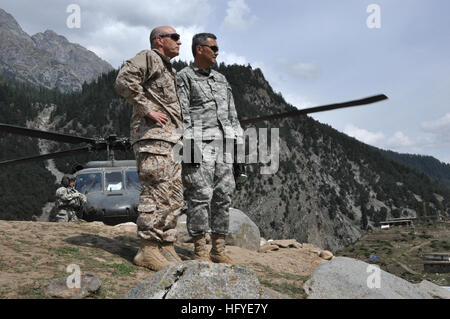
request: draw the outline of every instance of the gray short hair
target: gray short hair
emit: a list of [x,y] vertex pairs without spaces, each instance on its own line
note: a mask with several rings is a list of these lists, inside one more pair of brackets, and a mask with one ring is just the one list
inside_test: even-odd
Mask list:
[[154,42],[158,36],[164,33],[164,32],[163,28],[159,27],[155,27],[151,32],[149,38],[152,50],[154,48],[155,42]]
[[194,35],[194,36],[192,40],[192,51],[194,58],[196,55],[196,46],[205,44],[206,40],[209,38],[216,40],[217,38],[214,34],[210,33],[201,33]]

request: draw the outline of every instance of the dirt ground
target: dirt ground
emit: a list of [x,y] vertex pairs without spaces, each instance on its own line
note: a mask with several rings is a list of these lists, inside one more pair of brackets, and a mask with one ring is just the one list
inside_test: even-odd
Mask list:
[[[82,273],[94,273],[102,282],[101,289],[90,298],[123,298],[127,291],[154,273],[144,268],[135,266],[132,261],[140,244],[133,229],[108,226],[98,222],[90,223],[83,222],[67,223],[0,221],[0,298],[47,298],[46,289],[53,279],[70,275],[66,270],[69,265],[74,264],[79,265]],[[255,271],[262,285],[294,298],[306,298],[302,286],[317,266],[326,261],[318,256],[319,248],[309,244],[303,244],[293,248],[282,248],[278,250],[261,253],[227,245],[227,252],[237,265],[243,266]],[[176,250],[184,261],[193,258],[193,244],[176,244]]]

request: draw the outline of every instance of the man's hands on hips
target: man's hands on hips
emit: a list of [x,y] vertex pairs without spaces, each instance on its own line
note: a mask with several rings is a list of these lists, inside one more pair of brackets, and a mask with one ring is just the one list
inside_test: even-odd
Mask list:
[[153,111],[149,113],[146,116],[156,122],[159,126],[163,127],[168,120],[168,118],[166,114],[159,112]]

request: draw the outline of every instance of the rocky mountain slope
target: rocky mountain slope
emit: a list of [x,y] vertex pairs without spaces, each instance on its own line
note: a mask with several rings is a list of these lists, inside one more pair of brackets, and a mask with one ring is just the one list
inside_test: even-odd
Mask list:
[[431,156],[418,155],[414,154],[402,154],[391,151],[384,151],[383,149],[382,154],[388,158],[404,165],[412,168],[420,172],[422,172],[434,180],[447,187],[450,188],[450,164],[443,163]]
[[[336,250],[354,242],[364,234],[368,228],[377,227],[381,220],[406,216],[429,217],[444,216],[450,214],[450,191],[431,180],[424,174],[385,158],[378,149],[364,144],[306,116],[294,118],[258,123],[255,128],[278,128],[280,139],[279,162],[273,174],[261,175],[261,157],[258,163],[249,165],[249,180],[242,190],[234,193],[233,206],[245,212],[259,226],[262,237],[275,239],[294,238],[301,242],[309,242],[330,250]],[[3,78],[0,82],[0,122],[25,126],[30,123],[39,122],[38,115],[51,106],[52,112],[48,114],[46,126],[51,130],[90,137],[111,135],[128,136],[131,107],[114,92],[113,85],[118,71],[114,70],[103,74],[90,84],[83,85],[81,91],[63,93],[42,88],[33,88],[25,84]],[[43,163],[21,165],[0,173],[0,201],[3,208],[0,212],[0,218],[30,220],[33,215],[39,216],[43,205],[48,202],[55,190],[54,177],[46,170]],[[228,79],[232,87],[239,118],[243,119],[293,110],[294,106],[287,104],[281,95],[273,91],[260,69],[235,65],[227,66],[222,64],[217,67]],[[64,41],[53,34],[39,35],[34,39],[54,38],[52,44],[44,45],[44,40],[39,46],[50,51],[39,50],[33,40],[24,33],[13,19],[3,12],[0,27],[2,34],[21,41],[8,41],[9,45],[18,44],[17,51],[23,45],[54,61],[58,58],[67,62],[72,61],[69,53],[63,49],[51,50]],[[39,150],[36,140],[4,134],[0,137],[5,146],[0,152],[0,160],[36,154]],[[56,169],[63,172],[69,172],[74,164],[96,159],[104,159],[104,153],[55,160]],[[39,78],[27,77],[21,70],[12,70],[10,74],[34,84],[39,83]],[[43,60],[26,58],[30,65],[23,70],[41,69],[40,64]],[[52,144],[51,150],[61,150],[75,147],[71,145]],[[47,66],[50,73],[55,72],[64,64],[57,62],[52,66]],[[132,153],[124,154],[117,153],[117,159],[134,158]],[[17,195],[22,193],[35,198],[28,201]],[[187,64],[179,62],[174,65],[179,70]],[[62,81],[69,86],[73,89],[79,84]],[[11,59],[19,59],[21,55],[12,55]],[[0,48],[5,45],[2,40]]]
[[[280,133],[279,168],[273,175],[264,175],[260,173],[261,164],[251,164],[249,180],[242,190],[234,193],[233,206],[245,212],[258,226],[263,237],[272,239],[294,238],[301,242],[309,242],[332,251],[344,247],[360,238],[368,228],[376,227],[380,221],[390,218],[409,216],[444,216],[450,213],[450,195],[448,190],[433,182],[423,174],[387,159],[377,149],[364,144],[306,116],[296,118],[260,123],[259,128],[278,128]],[[1,122],[20,125],[26,120],[32,121],[49,104],[56,104],[49,118],[51,130],[86,136],[103,136],[113,133],[123,136],[129,135],[129,122],[131,107],[114,92],[113,85],[117,70],[103,75],[91,84],[84,86],[82,92],[67,94],[26,89],[26,99],[17,86],[7,85],[3,87],[3,99],[8,100],[0,105],[4,111]],[[250,118],[261,115],[281,112],[293,109],[279,94],[274,93],[260,70],[249,67],[220,65],[218,70],[226,75],[231,84],[240,118]],[[17,212],[24,203],[17,196],[17,191],[10,193],[12,186],[20,182],[14,176],[13,171],[9,171],[1,186],[10,206]],[[55,160],[57,170],[69,172],[74,163],[104,158],[104,154],[89,155]],[[0,157],[7,159],[17,157],[5,150]],[[118,158],[133,157],[131,153],[125,154],[117,153]],[[58,149],[68,149],[74,145],[58,145]],[[10,135],[3,141],[10,141],[17,138]],[[39,164],[28,164],[21,167],[31,167]],[[15,100],[15,108],[8,107]],[[179,62],[177,69],[185,66]],[[30,101],[42,101],[41,105]]]
[[[310,242],[327,249],[335,250],[353,242],[364,234],[367,229],[377,226],[379,222],[387,218],[433,216],[450,213],[449,191],[434,183],[425,175],[383,157],[379,150],[347,136],[306,116],[263,123],[259,127],[280,128],[280,162],[278,172],[272,175],[260,175],[260,165],[252,165],[251,177],[242,191],[236,193],[233,202],[235,207],[247,212],[252,220],[259,226],[264,237],[282,238],[292,237],[301,242]],[[240,118],[250,118],[263,114],[270,114],[294,109],[277,94],[273,92],[260,70],[235,66],[220,68],[232,84]]]
[[64,92],[70,92],[74,90],[80,90],[84,82],[90,82],[102,73],[112,70],[111,65],[98,57],[92,52],[77,44],[71,43],[64,37],[50,30],[30,36],[23,31],[13,16],[0,8],[0,72],[10,77],[48,88],[57,88]]

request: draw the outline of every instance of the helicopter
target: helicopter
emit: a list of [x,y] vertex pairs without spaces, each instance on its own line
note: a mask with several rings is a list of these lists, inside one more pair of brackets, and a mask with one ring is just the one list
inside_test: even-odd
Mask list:
[[136,160],[115,160],[113,152],[117,150],[126,151],[132,148],[128,137],[119,138],[115,135],[110,135],[105,138],[90,138],[26,128],[12,125],[0,124],[0,132],[4,132],[60,142],[74,144],[87,143],[87,146],[74,149],[1,162],[0,166],[4,166],[28,162],[58,158],[106,150],[108,161],[89,161],[85,165],[77,164],[71,169],[75,179],[75,189],[87,197],[87,203],[83,206],[79,218],[88,221],[102,221],[106,224],[113,225],[118,223],[130,221],[135,222],[138,216],[137,206],[139,202],[139,196],[141,189],[136,166]]
[[[128,137],[117,137],[117,135],[110,135],[104,138],[91,138],[33,129],[0,123],[0,132],[9,133],[73,144],[79,144],[84,143],[89,145],[74,149],[0,162],[0,167],[28,162],[45,160],[107,150],[108,161],[92,161],[82,165],[74,166],[75,184],[75,189],[87,196],[87,203],[83,208],[81,218],[87,221],[102,221],[106,224],[112,225],[127,221],[136,222],[139,213],[137,209],[141,187],[137,173],[136,160],[115,160],[114,155],[115,150],[127,151],[131,150],[132,146]],[[242,126],[263,121],[268,121],[326,111],[375,103],[388,99],[386,95],[381,94],[370,97],[341,103],[331,104],[296,110],[254,118],[238,120]],[[246,175],[245,170],[241,173]]]

